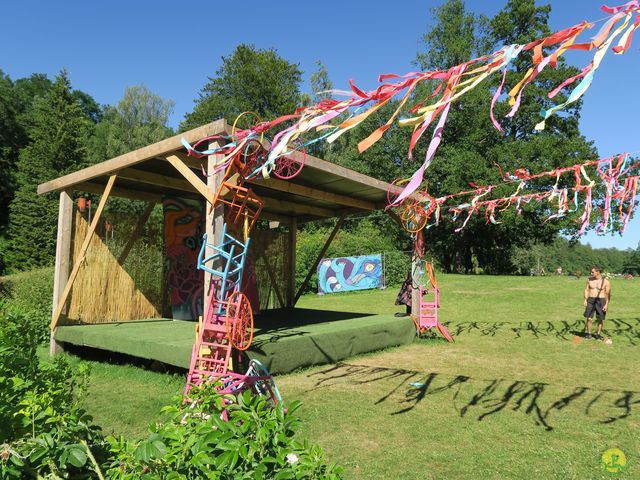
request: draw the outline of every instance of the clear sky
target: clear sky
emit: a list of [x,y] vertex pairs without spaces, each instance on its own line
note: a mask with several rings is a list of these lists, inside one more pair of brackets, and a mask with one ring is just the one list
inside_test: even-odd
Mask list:
[[[53,76],[62,68],[68,69],[74,87],[86,91],[102,104],[116,104],[127,86],[143,84],[161,96],[175,101],[175,110],[169,122],[174,128],[192,107],[200,89],[221,65],[221,57],[230,54],[238,43],[252,43],[261,48],[275,47],[281,56],[299,65],[305,74],[305,90],[316,59],[326,64],[335,88],[347,88],[349,79],[366,88],[374,87],[378,74],[391,72],[402,74],[414,69],[411,63],[421,45],[420,37],[431,23],[430,8],[442,4],[441,0],[405,0],[397,2],[382,2],[371,0],[326,0],[322,2],[247,0],[238,4],[208,1],[122,1],[94,2],[71,0],[61,2],[3,1],[0,35],[0,68],[14,79],[38,72]],[[640,135],[636,113],[640,106],[637,87],[640,76],[640,33],[636,33],[631,50],[622,56],[607,55],[596,75],[594,83],[584,97],[581,124],[583,135],[595,142],[601,157],[624,151],[640,151]],[[603,17],[598,0],[551,0],[551,28],[557,30],[587,20],[593,21]],[[582,239],[596,247],[635,248],[640,240],[640,215],[636,215],[625,235],[599,237],[591,233]],[[500,9],[504,1],[466,0],[470,11],[492,15]],[[585,56],[569,53],[566,58],[571,63],[583,65],[588,61]],[[619,0],[610,4],[625,3]]]

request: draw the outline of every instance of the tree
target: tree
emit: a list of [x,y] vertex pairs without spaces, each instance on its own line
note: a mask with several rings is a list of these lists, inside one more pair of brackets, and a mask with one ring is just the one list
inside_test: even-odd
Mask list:
[[29,77],[20,79],[14,82],[0,70],[0,170],[2,174],[0,181],[0,236],[4,232],[8,219],[9,206],[14,196],[16,185],[15,176],[16,164],[20,150],[28,144],[29,140],[27,132],[30,122],[31,107],[36,100],[43,97],[51,87],[51,81],[43,74],[34,74]]
[[86,166],[86,143],[92,129],[91,120],[83,111],[79,101],[74,97],[66,71],[62,71],[57,77],[45,97],[35,99],[30,115],[28,133],[31,143],[20,151],[17,167],[16,177],[17,189],[15,199],[11,205],[8,230],[9,246],[6,260],[9,268],[16,270],[26,270],[30,268],[52,264],[55,256],[58,203],[57,195],[53,194],[39,196],[36,192],[36,185]]
[[626,273],[632,274],[637,276],[640,275],[640,241],[635,251],[630,251],[628,256],[624,263],[623,272]]
[[15,164],[19,150],[26,136],[24,130],[17,121],[18,109],[17,101],[13,89],[13,81],[0,70],[0,170],[2,174],[0,178],[0,234],[2,233],[8,219],[8,207],[13,197],[14,191],[14,176]]
[[187,114],[180,126],[181,132],[225,117],[230,123],[241,113],[247,111],[255,112],[264,121],[283,115],[292,113],[301,103],[300,85],[302,73],[297,64],[292,64],[278,55],[275,49],[261,50],[252,45],[240,44],[229,57],[222,57],[222,65],[201,91],[193,112]]
[[329,77],[328,71],[325,65],[318,59],[315,63],[319,69],[310,75],[310,82],[313,95],[312,100],[314,103],[318,103],[322,100],[331,97],[331,94],[327,92],[332,89],[333,85]]
[[[597,153],[592,144],[580,135],[578,122],[581,103],[577,101],[563,116],[550,119],[544,132],[536,133],[533,126],[539,121],[539,111],[552,105],[546,94],[565,79],[578,72],[560,61],[557,69],[546,69],[525,92],[518,114],[512,119],[502,120],[509,108],[505,101],[498,101],[495,111],[505,130],[504,135],[495,130],[488,118],[491,98],[490,87],[497,88],[498,78],[491,79],[465,95],[452,106],[444,131],[442,145],[426,175],[430,193],[438,197],[469,189],[469,183],[484,184],[501,183],[497,163],[505,172],[524,167],[536,172],[573,164],[594,158]],[[548,21],[550,6],[536,7],[533,0],[509,0],[504,8],[492,19],[478,17],[466,12],[463,0],[450,0],[434,10],[435,24],[424,37],[426,51],[417,54],[416,61],[420,67],[446,69],[476,56],[494,51],[502,45],[517,42],[525,43],[549,33]],[[543,206],[529,205],[520,217],[510,212],[502,213],[500,225],[486,225],[485,218],[473,218],[462,232],[457,234],[448,222],[427,232],[428,243],[447,271],[463,270],[469,272],[474,268],[474,257],[484,272],[501,273],[512,271],[511,250],[517,246],[525,246],[531,241],[549,243],[560,230],[575,231],[575,226],[569,220],[543,223],[546,212]],[[521,79],[530,64],[530,51],[515,63],[515,71],[507,74],[507,85],[514,85]],[[564,90],[553,102],[562,102],[568,93]],[[418,90],[416,97],[421,98],[426,92]]]
[[[126,88],[123,97],[116,106],[106,106],[101,113],[102,120],[96,125],[95,132],[89,143],[89,159],[92,164],[104,161],[162,140],[170,136],[175,132],[167,125],[175,103],[171,100],[166,100],[150,91],[146,86],[140,85]],[[106,212],[113,213],[140,214],[146,206],[141,202],[118,198],[112,198],[106,206]],[[154,222],[159,221],[160,212],[154,212]]]
[[100,162],[162,140],[173,134],[172,129],[167,125],[174,106],[173,100],[166,100],[150,91],[147,87],[140,85],[126,88],[123,98],[114,106],[106,106],[101,114],[102,119],[96,127],[95,134],[91,141],[90,150],[90,163]]

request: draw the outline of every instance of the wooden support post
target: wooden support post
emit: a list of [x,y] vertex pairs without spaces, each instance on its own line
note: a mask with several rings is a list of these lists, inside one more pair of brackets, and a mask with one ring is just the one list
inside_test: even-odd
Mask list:
[[339,230],[346,216],[339,217],[337,222],[322,248],[300,287],[297,292],[294,299],[294,305],[296,304],[302,294],[304,290],[307,286],[312,276],[327,250],[332,241]]
[[144,227],[149,218],[152,211],[155,206],[155,202],[149,202],[146,209],[142,214],[138,222],[127,243],[123,249],[118,259],[118,263],[122,266],[126,260],[134,244],[141,234]]
[[[207,236],[207,242],[216,245],[220,243],[222,239],[222,232],[224,221],[224,205],[219,202],[216,206],[212,204],[213,209],[206,205],[205,206],[206,217],[205,222],[205,229]],[[224,171],[221,171],[217,174],[213,174],[217,163],[224,156],[219,154],[214,154],[207,157],[207,172],[208,174],[206,188],[207,193],[205,196],[211,204],[211,202],[222,183]],[[204,271],[204,295],[203,306],[205,316],[211,300],[210,295],[210,290],[211,276]],[[218,148],[222,144],[215,140],[214,142],[209,143],[209,149]],[[205,256],[210,256],[214,254],[213,249],[208,247],[205,251]],[[213,268],[221,268],[218,264]]]
[[400,218],[392,209],[387,209],[386,212],[398,225],[404,229],[404,226],[401,219]]
[[413,278],[413,274],[418,266],[418,261],[417,257],[414,253],[412,256],[411,273],[411,279],[412,277],[411,286],[411,316],[415,318],[415,319],[419,319],[420,313],[420,302],[421,300],[420,295],[419,286],[414,284]]
[[[60,192],[56,253],[54,277],[52,318],[55,314],[55,308],[58,304],[63,292],[68,279],[71,253],[71,246],[73,219],[74,210],[73,207],[73,190],[68,189]],[[55,329],[52,329],[50,335],[50,343],[49,354],[52,356],[63,351],[62,345],[55,341]]]
[[266,269],[272,285],[276,294],[280,307],[284,308],[286,304],[278,286],[276,277],[274,272],[268,259],[268,256],[263,253],[261,256],[265,264]]
[[106,186],[95,214],[83,243],[78,253],[78,257],[75,261],[73,269],[70,274],[63,291],[57,303],[52,319],[50,327],[54,332],[65,305],[67,299],[80,268],[84,261],[87,250],[90,244],[91,239],[96,229],[105,205],[116,179],[116,175],[111,175]]
[[[412,280],[411,285],[411,313],[412,317],[419,318],[420,302],[421,300],[419,290],[414,284],[413,279],[413,274],[418,266],[416,256],[412,253],[411,262],[411,270],[410,272]],[[401,218],[392,210],[390,209],[386,211],[389,216],[395,221],[404,229],[404,227]]]
[[296,274],[296,250],[297,228],[297,221],[296,217],[292,217],[289,226],[289,271],[287,277],[287,308],[293,308],[295,305],[295,296]]

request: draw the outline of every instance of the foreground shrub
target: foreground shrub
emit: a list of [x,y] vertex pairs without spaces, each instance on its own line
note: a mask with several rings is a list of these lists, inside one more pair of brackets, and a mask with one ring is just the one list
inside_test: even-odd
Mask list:
[[131,443],[122,438],[108,437],[112,458],[106,468],[106,477],[123,480],[143,478],[148,479],[181,479],[204,478],[238,479],[340,479],[341,468],[324,463],[321,449],[317,446],[309,446],[306,441],[300,442],[294,439],[295,428],[300,424],[295,414],[300,403],[291,403],[286,414],[282,405],[274,407],[262,396],[252,395],[248,390],[240,395],[227,407],[228,421],[221,420],[223,398],[217,394],[213,386],[208,386],[194,396],[200,400],[193,406],[183,406],[178,398],[175,405],[163,410],[172,417],[170,421],[151,427],[149,437],[141,442]]
[[30,331],[34,332],[39,343],[49,342],[49,324],[51,320],[53,281],[53,268],[49,267],[11,275],[0,278],[0,299],[6,303],[6,307],[19,311],[30,319],[29,326]]
[[38,477],[63,478],[87,478],[96,467],[89,462],[88,444],[101,443],[101,438],[98,427],[91,425],[91,418],[80,406],[80,399],[86,390],[89,372],[85,365],[73,370],[65,356],[58,356],[51,363],[39,361],[37,355],[38,335],[29,318],[23,314],[14,312],[0,315],[0,478],[34,478]]

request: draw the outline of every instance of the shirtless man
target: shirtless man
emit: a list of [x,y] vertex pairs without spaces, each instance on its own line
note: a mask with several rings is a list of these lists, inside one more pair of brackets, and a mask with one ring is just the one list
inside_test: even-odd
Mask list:
[[[586,339],[595,339],[600,340],[602,331],[603,321],[606,315],[611,294],[611,288],[609,280],[603,277],[602,272],[602,268],[594,266],[591,270],[591,275],[588,279],[584,292],[584,303],[585,309],[584,316],[586,319]],[[595,312],[598,321],[597,334],[592,337],[592,319]]]

